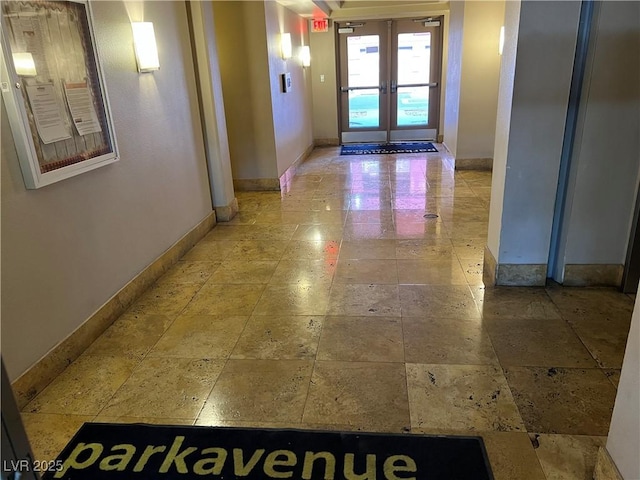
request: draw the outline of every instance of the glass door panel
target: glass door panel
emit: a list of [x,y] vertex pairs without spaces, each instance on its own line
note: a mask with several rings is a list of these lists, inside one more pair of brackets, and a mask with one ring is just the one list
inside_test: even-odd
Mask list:
[[439,114],[438,109],[440,93],[440,64],[441,60],[440,37],[440,26],[438,21],[412,20],[396,20],[392,26],[392,50],[394,54],[391,60],[391,100],[392,106],[389,137],[391,141],[410,140],[436,140]]
[[421,126],[425,129],[429,122],[429,91],[428,87],[404,87],[398,86],[397,91],[396,116],[397,120],[397,127]]
[[398,66],[397,77],[399,86],[405,84],[430,83],[430,77],[431,37],[431,32],[418,32],[416,33],[402,33],[398,34],[398,45],[397,50]]
[[349,96],[348,100],[349,108],[349,129],[366,128],[379,128],[380,124],[380,97],[378,88],[374,89],[367,89],[355,91],[349,91]]
[[431,32],[416,32],[414,33],[398,33],[397,60],[397,87],[396,118],[398,127],[415,126],[427,127],[429,116],[429,88],[423,85],[429,84],[430,80]]
[[441,33],[439,20],[404,19],[395,20],[337,23],[338,38],[340,86],[340,122],[341,142],[382,142],[408,140],[436,140],[439,114],[441,63]]
[[391,32],[391,49],[394,53],[391,63],[391,102],[392,106],[389,137],[391,141],[412,140],[436,140],[438,133],[440,94],[440,75],[442,58],[440,22],[436,19],[423,20],[422,19],[394,20]]
[[347,36],[347,55],[348,93],[349,129],[368,128],[380,128],[380,92],[378,87],[380,80],[380,35],[365,35],[361,36]]
[[375,21],[344,26],[339,24],[340,65],[341,129],[343,142],[367,142],[386,141],[388,126],[388,100],[384,80],[387,74],[386,22]]

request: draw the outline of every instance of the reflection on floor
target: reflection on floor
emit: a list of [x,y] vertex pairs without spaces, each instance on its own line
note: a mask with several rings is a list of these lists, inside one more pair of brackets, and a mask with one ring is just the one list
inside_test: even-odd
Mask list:
[[342,157],[334,148],[315,150],[285,192],[237,193],[242,211],[232,222],[218,225],[77,360],[24,409],[23,416],[37,457],[51,460],[84,421],[291,427],[338,430],[479,434],[484,437],[497,479],[591,478],[597,448],[606,440],[633,304],[630,298],[611,290],[551,288],[484,288],[481,278],[490,192],[490,172],[453,171],[451,160],[445,153]]

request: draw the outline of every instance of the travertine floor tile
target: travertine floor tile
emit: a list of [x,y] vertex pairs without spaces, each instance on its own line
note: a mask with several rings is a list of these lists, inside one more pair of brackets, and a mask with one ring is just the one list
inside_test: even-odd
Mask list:
[[538,319],[552,318],[559,319],[561,318],[558,310],[546,293],[545,288],[534,288],[493,287],[480,290],[484,293],[479,297],[479,304],[484,318],[515,318]]
[[215,272],[211,276],[208,282],[210,284],[265,284],[269,282],[278,264],[278,261],[268,260],[234,260],[223,262]]
[[121,416],[110,417],[108,416],[99,415],[91,422],[98,423],[116,423],[120,424],[129,423],[138,423],[158,425],[173,425],[188,426],[194,424],[194,419],[186,418],[181,418],[143,417]]
[[384,239],[391,240],[396,238],[396,234],[394,226],[392,222],[388,222],[383,224],[357,223],[349,223],[345,225],[343,236],[343,240],[350,242],[368,241]]
[[410,425],[405,373],[403,365],[395,363],[329,362],[318,361],[315,367],[302,422],[312,423],[356,425],[368,429],[382,426],[401,429]]
[[399,283],[404,284],[456,285],[466,285],[467,281],[457,257],[453,256],[447,259],[411,260],[397,259],[398,277]]
[[203,285],[212,274],[216,271],[220,264],[220,261],[191,261],[181,260],[160,278],[158,284],[188,284]]
[[398,296],[398,285],[352,284],[336,284],[332,289],[327,311],[327,315],[338,316],[400,316],[400,304]]
[[564,320],[554,319],[514,319],[500,318],[485,320],[484,324],[491,338],[492,342],[502,366],[546,366],[592,368],[596,367],[595,362],[578,337]]
[[620,369],[622,365],[625,349],[630,328],[630,323],[631,319],[630,315],[625,315],[617,316],[615,312],[609,315],[598,314],[585,316],[581,318],[570,317],[569,322],[580,339],[588,349],[597,362],[599,366],[606,368]]
[[36,459],[42,462],[49,462],[53,461],[85,422],[90,422],[94,416],[73,415],[41,414],[22,413],[22,419],[34,455]]
[[288,243],[287,241],[277,242],[261,240],[242,240],[237,242],[225,260],[232,261],[279,261],[282,257]]
[[282,422],[300,421],[303,411],[314,361],[306,360],[229,360],[225,367],[199,416],[198,423],[216,420],[226,420]]
[[430,260],[432,258],[450,259],[452,255],[453,248],[451,242],[448,238],[436,237],[429,237],[424,239],[412,240],[396,240],[396,259]]
[[96,415],[108,402],[111,397],[129,377],[140,359],[121,356],[99,356],[83,355],[74,362],[34,399],[24,408],[24,412],[75,415]]
[[317,356],[318,360],[326,360],[360,362],[404,362],[404,356],[402,334],[402,325],[399,318],[389,317],[326,317],[323,328]]
[[483,259],[480,255],[478,258],[458,257],[466,280],[469,285],[480,286],[484,286],[483,276],[483,272],[484,268],[483,263]]
[[415,285],[399,285],[399,291],[403,317],[419,317],[426,315],[433,317],[473,319],[479,319],[480,315],[470,291],[467,286]]
[[621,370],[619,369],[602,369],[605,374],[609,379],[616,389],[618,388],[620,378]]
[[596,464],[598,449],[606,445],[606,437],[567,435],[531,434],[536,450],[535,450],[546,476],[547,480],[563,480],[567,479],[592,480]]
[[615,397],[615,389],[600,369],[582,369],[523,367],[510,367],[505,369],[505,375],[526,426],[528,432],[571,434],[576,435],[607,435]]
[[548,294],[560,311],[565,319],[569,321],[578,320],[587,317],[596,317],[601,316],[605,318],[630,318],[633,308],[633,301],[628,297],[612,289],[606,288],[570,288],[557,286],[547,288]]
[[164,315],[145,315],[125,314],[117,320],[89,347],[85,353],[91,355],[114,355],[142,359],[157,342],[174,320]]
[[200,284],[169,284],[165,283],[161,284],[158,283],[154,285],[145,293],[129,308],[128,313],[139,315],[151,315],[158,314],[176,318],[202,287]]
[[396,259],[396,240],[365,240],[355,242],[347,241],[343,241],[340,250],[340,260],[355,259]]
[[308,240],[292,240],[288,245],[284,253],[284,258],[291,259],[298,259],[319,260],[334,259],[338,257],[339,249],[339,245],[336,241],[332,240],[306,241]]
[[547,480],[539,462],[529,438],[526,433],[511,432],[481,432],[483,438],[495,480]]
[[168,357],[208,359],[224,359],[228,358],[247,322],[249,316],[217,316],[211,315],[189,316],[184,315],[177,318],[171,326],[149,353],[149,357]]
[[323,283],[316,285],[310,282],[308,283],[295,284],[287,285],[271,284],[266,287],[261,297],[254,310],[254,315],[324,315],[326,311],[329,296],[330,284]]
[[236,285],[212,284],[206,283],[184,310],[183,314],[187,316],[208,315],[220,315],[224,316],[237,315],[250,315],[258,301],[264,289],[264,285]]
[[238,359],[302,359],[315,357],[324,317],[318,316],[253,316],[249,320],[232,353],[231,358]]
[[[332,250],[338,247],[343,234],[343,227],[340,225],[300,225],[292,237],[292,242],[302,241],[323,242],[328,246],[328,252],[332,254]],[[290,258],[288,255],[286,258]]]
[[[213,262],[215,263],[223,261],[231,254],[237,242],[225,240],[223,241],[214,239],[208,235],[182,257],[182,261],[198,261]],[[216,230],[215,227],[212,232]]]
[[406,365],[412,427],[427,429],[446,429],[466,431],[518,431],[525,432],[525,428],[509,388],[501,370],[494,366],[408,364]]
[[393,222],[393,212],[390,210],[357,210],[351,209],[346,218],[346,223],[384,223],[388,224]]
[[[233,426],[387,432],[417,433],[483,435],[497,480],[545,479],[538,456],[549,478],[582,478],[591,467],[591,452],[602,438],[577,435],[606,435],[634,300],[611,289],[561,288],[485,288],[482,279],[491,186],[491,172],[456,171],[449,153],[342,157],[335,146],[315,150],[279,192],[236,192],[241,212],[230,222],[220,222],[92,345],[88,351],[28,406],[39,412],[89,413],[85,416],[24,413],[39,458],[51,460],[84,421],[168,423]],[[535,451],[524,427],[538,435]],[[99,365],[77,368],[95,357]]]
[[307,285],[311,284],[315,285],[322,284],[330,285],[333,280],[337,265],[337,259],[332,259],[323,260],[312,260],[302,259],[294,260],[284,259],[280,261],[269,283],[274,284],[290,284]]
[[490,339],[479,320],[459,319],[427,316],[425,317],[406,317],[402,319],[404,334],[405,358],[408,363],[437,364],[490,365],[497,365],[498,361]]
[[394,285],[398,283],[398,273],[396,267],[396,260],[382,259],[343,259],[341,258],[339,262],[334,282],[343,284],[347,283],[354,284],[389,284]]
[[223,368],[224,362],[206,359],[180,358],[155,358],[149,357],[142,361],[127,381],[113,397],[100,413],[101,417],[120,417],[120,416],[195,419]]

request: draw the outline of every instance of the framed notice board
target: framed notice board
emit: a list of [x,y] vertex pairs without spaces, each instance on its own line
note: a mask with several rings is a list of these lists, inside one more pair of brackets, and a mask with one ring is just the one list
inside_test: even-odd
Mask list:
[[26,188],[35,189],[117,161],[118,154],[105,86],[93,32],[90,4],[86,1],[22,1],[10,0],[1,2],[2,42],[2,67],[0,84],[19,158]]

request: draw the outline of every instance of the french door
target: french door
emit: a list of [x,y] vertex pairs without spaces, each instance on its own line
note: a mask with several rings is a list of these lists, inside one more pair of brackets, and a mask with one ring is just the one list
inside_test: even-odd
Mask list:
[[441,29],[439,19],[403,19],[395,20],[338,23],[339,79],[341,142],[382,142],[412,140],[436,140],[437,134],[440,93],[441,61]]

